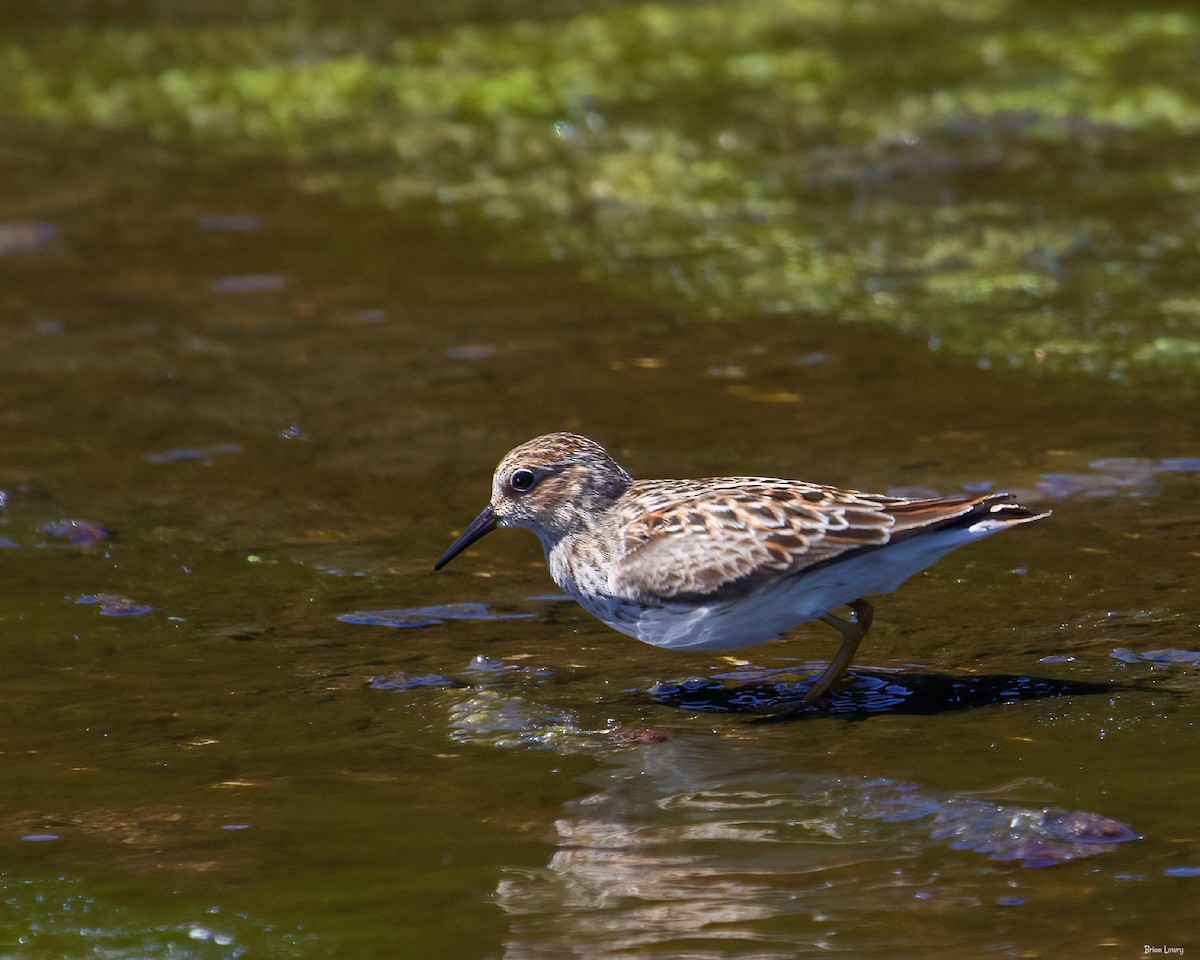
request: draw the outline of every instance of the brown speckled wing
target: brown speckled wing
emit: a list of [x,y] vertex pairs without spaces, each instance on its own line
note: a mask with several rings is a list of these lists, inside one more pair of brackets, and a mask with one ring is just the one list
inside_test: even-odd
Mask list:
[[[623,598],[644,599],[646,595],[681,599],[739,592],[780,573],[798,572],[851,551],[887,543],[897,522],[890,511],[905,501],[793,481],[744,478],[691,481],[639,481],[630,488],[619,509],[630,517],[622,532],[610,577],[610,589]],[[959,498],[956,513],[962,512],[963,500]]]

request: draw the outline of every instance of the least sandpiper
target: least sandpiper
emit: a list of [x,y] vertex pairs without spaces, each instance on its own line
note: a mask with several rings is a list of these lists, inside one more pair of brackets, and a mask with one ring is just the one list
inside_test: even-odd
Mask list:
[[[537,534],[543,546],[552,578],[570,596],[609,627],[647,643],[676,650],[707,651],[739,648],[775,639],[796,626],[819,618],[842,633],[842,647],[806,693],[807,701],[822,696],[847,669],[874,615],[865,595],[891,591],[956,548],[1011,527],[1045,517],[1013,502],[1010,494],[962,495],[916,499],[864,493],[796,480],[739,477],[675,480],[635,480],[597,443],[569,432],[536,437],[507,453],[495,471],[490,502],[435,563],[435,571],[494,528],[525,527]],[[845,620],[830,612],[849,604],[852,616]]]

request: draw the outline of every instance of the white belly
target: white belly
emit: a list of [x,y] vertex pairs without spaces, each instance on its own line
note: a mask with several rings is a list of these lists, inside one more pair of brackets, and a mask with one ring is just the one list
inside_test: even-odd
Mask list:
[[838,607],[871,594],[892,592],[908,578],[957,548],[1003,529],[1006,524],[986,519],[969,527],[925,534],[833,563],[808,574],[768,582],[738,600],[722,602],[673,603],[651,606],[629,604],[602,597],[577,598],[584,607],[610,627],[652,645],[685,651],[707,651],[739,648],[773,640],[794,627],[821,617]]

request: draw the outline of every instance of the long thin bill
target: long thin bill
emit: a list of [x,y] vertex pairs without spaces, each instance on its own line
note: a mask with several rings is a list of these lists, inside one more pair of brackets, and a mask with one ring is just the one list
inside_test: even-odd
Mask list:
[[497,518],[490,504],[482,510],[479,515],[475,518],[435,564],[433,570],[439,570],[470,545],[495,529]]

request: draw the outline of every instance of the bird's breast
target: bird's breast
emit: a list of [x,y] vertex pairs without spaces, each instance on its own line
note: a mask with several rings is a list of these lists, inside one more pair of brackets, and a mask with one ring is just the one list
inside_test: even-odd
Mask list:
[[550,574],[557,585],[566,592],[576,598],[600,598],[609,596],[609,575],[611,559],[594,538],[581,536],[566,536],[547,550],[547,563]]

